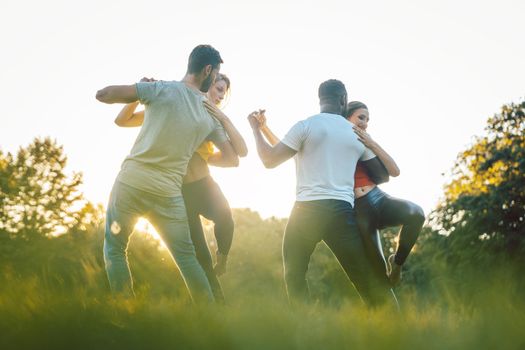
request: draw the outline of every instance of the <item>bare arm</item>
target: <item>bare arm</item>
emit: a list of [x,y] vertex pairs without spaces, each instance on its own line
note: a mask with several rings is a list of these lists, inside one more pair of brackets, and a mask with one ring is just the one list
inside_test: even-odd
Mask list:
[[204,104],[209,113],[221,123],[224,128],[237,155],[241,157],[245,157],[247,155],[248,151],[246,144],[243,138],[239,132],[229,118],[218,108],[213,104],[205,99]]
[[260,158],[266,168],[273,168],[279,165],[292,157],[298,152],[280,142],[273,146],[267,143],[262,134],[257,116],[259,112],[253,112],[249,115],[248,119],[252,128],[256,143],[257,147],[257,151]]
[[239,164],[239,159],[237,154],[233,146],[229,140],[224,142],[216,145],[219,151],[214,153],[208,158],[207,163],[214,166],[221,167],[237,167]]
[[400,171],[395,161],[377,142],[372,139],[370,135],[363,130],[355,126],[354,125],[354,129],[360,141],[376,155],[384,166],[390,176],[395,177],[400,176]]
[[280,142],[280,139],[271,131],[267,125],[267,119],[265,115],[265,110],[260,110],[258,115],[256,117],[259,122],[260,128],[261,131],[268,142],[273,146],[274,146]]
[[137,101],[132,103],[125,105],[119,113],[115,120],[115,124],[121,127],[135,127],[143,125],[144,115],[144,111],[135,112],[137,106],[138,106],[139,102]]
[[115,85],[113,86],[109,86],[97,91],[96,98],[98,100],[101,102],[110,104],[117,103],[131,103],[137,101],[138,99],[137,93],[135,85],[121,85],[119,86]]
[[265,127],[261,127],[261,132],[262,132],[264,136],[272,146],[274,146],[280,142],[280,139],[267,127],[269,126],[263,126]]

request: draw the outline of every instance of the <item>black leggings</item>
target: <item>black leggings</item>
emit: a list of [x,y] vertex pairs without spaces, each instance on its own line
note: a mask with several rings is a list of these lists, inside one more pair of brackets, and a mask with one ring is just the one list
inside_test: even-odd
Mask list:
[[396,264],[401,265],[405,262],[419,235],[425,219],[424,213],[421,207],[409,201],[395,198],[375,187],[374,189],[364,196],[355,200],[355,204],[357,223],[365,244],[366,249],[372,256],[374,264],[380,273],[386,273],[386,265],[378,229],[395,226],[401,226],[395,257]]
[[195,247],[197,258],[208,278],[213,293],[216,300],[220,302],[224,302],[224,297],[220,283],[213,269],[212,258],[206,240],[201,222],[200,215],[214,222],[214,232],[217,243],[218,252],[224,255],[228,254],[232,243],[234,227],[231,210],[227,201],[219,187],[211,177],[211,175],[204,178],[188,184],[183,184],[182,189],[183,196],[186,207],[191,237]]

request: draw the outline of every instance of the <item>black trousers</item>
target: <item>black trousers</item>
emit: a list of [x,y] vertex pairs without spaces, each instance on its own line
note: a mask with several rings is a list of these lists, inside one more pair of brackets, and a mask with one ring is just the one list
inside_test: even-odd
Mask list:
[[228,255],[231,246],[233,237],[234,224],[230,207],[220,188],[210,175],[200,180],[182,186],[182,193],[186,207],[191,237],[195,247],[197,259],[203,268],[207,276],[215,298],[219,302],[224,301],[224,297],[221,285],[213,269],[213,265],[212,258],[205,237],[200,217],[201,215],[214,223],[214,232],[217,243],[218,250],[221,254]]
[[311,255],[318,243],[323,240],[333,253],[365,303],[370,306],[376,306],[388,303],[392,305],[397,305],[386,276],[376,274],[365,250],[362,238],[358,231],[353,209],[350,203],[339,200],[328,199],[322,200],[296,202],[289,219],[283,241],[283,253],[285,281],[289,298],[292,303],[298,300],[309,300],[309,294],[306,275]]

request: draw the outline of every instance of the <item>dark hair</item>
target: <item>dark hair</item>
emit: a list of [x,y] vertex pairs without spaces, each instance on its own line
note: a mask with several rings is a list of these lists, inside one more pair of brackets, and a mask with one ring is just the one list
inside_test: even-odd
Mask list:
[[195,47],[190,54],[188,61],[188,67],[187,72],[190,74],[200,73],[205,66],[210,65],[214,68],[217,68],[223,61],[219,53],[216,49],[209,45],[200,45]]
[[320,84],[318,92],[319,99],[322,101],[339,101],[343,96],[347,95],[347,92],[345,86],[341,81],[334,79],[330,79]]
[[363,103],[359,101],[352,101],[347,104],[345,115],[346,113],[346,118],[349,118],[356,110],[360,109],[364,109],[368,110],[368,107]]

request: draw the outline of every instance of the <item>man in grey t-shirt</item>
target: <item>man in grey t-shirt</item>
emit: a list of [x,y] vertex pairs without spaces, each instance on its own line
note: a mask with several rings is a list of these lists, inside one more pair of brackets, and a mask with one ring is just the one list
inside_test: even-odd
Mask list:
[[249,120],[254,132],[258,153],[264,165],[268,168],[272,168],[295,156],[297,179],[296,201],[288,222],[283,239],[283,258],[286,287],[290,301],[305,300],[309,295],[306,280],[306,274],[311,254],[322,239],[332,251],[361,296],[368,305],[373,306],[387,303],[396,304],[386,277],[378,276],[373,269],[364,248],[362,239],[356,225],[353,207],[354,201],[354,174],[357,162],[361,160],[370,171],[377,184],[383,182],[389,177],[377,157],[361,143],[353,130],[352,125],[342,117],[347,101],[347,94],[343,83],[337,80],[328,80],[320,85],[319,90],[321,113],[296,123],[290,130],[281,142],[272,147],[264,140],[257,117],[257,112],[250,114]]
[[138,100],[146,106],[143,125],[131,151],[123,163],[112,190],[106,214],[106,225],[104,247],[104,256],[108,277],[112,291],[126,295],[133,295],[133,286],[127,258],[127,247],[130,235],[139,216],[147,218],[153,225],[161,236],[177,264],[193,299],[212,301],[213,297],[208,280],[201,266],[197,261],[193,244],[190,237],[185,207],[181,193],[182,178],[185,174],[187,165],[192,155],[200,144],[206,140],[214,142],[224,155],[236,156],[220,123],[210,116],[203,105],[204,95],[213,82],[222,62],[219,52],[209,45],[199,45],[189,55],[188,70],[182,81],[160,81],[142,82],[127,86],[109,86],[97,92],[97,100],[106,103],[130,103]]

